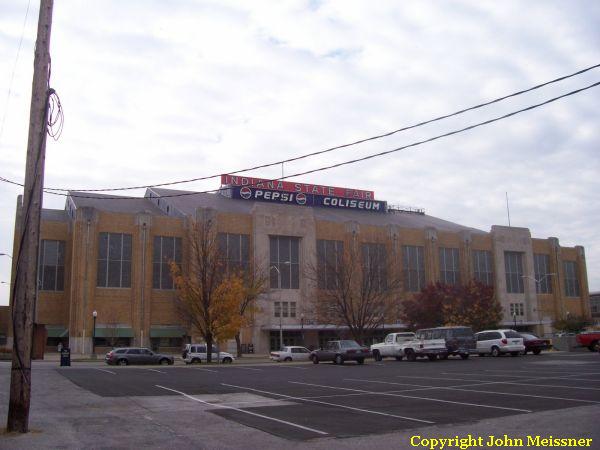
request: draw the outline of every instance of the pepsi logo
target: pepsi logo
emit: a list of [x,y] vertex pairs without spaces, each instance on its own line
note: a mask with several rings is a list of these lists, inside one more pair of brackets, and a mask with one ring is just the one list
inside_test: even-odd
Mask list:
[[240,195],[242,198],[247,200],[248,199],[252,196],[252,192],[250,188],[246,187],[242,187],[240,190]]

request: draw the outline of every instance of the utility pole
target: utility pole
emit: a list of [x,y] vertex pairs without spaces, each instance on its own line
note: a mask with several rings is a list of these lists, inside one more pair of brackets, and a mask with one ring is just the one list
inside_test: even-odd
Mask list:
[[37,268],[45,158],[49,88],[50,64],[49,50],[53,4],[53,0],[40,0],[40,6],[35,53],[27,153],[26,168],[18,250],[16,257],[14,289],[12,293],[12,301],[13,351],[7,431],[24,433],[28,432],[31,388],[31,359],[34,315],[37,292]]

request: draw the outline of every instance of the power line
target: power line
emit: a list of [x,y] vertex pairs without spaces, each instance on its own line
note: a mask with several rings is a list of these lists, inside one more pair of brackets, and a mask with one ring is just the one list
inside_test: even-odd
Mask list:
[[25,30],[30,6],[30,0],[28,2],[26,11],[22,27],[21,35],[19,41],[18,47],[9,83],[9,86],[6,101],[5,109],[0,126],[0,142],[2,137],[10,99],[12,91],[12,87],[15,73],[20,54],[21,49]]
[[[403,150],[421,145],[477,128],[541,107],[559,100],[590,89],[600,85],[600,81],[587,86],[530,106],[484,121],[423,140],[389,150],[372,154],[367,156],[313,169],[306,171],[288,175],[272,180],[277,181],[323,171],[383,156]],[[101,197],[96,196],[74,195],[45,190],[46,193],[61,196],[76,198],[83,198],[105,200],[139,200],[141,197],[115,196],[105,195]],[[180,192],[176,194],[163,195],[161,198],[165,198],[180,197],[208,193],[215,193],[228,188],[219,188],[210,190],[191,192]],[[0,181],[9,182],[15,184],[19,184],[3,178],[0,178]]]
[[[300,160],[371,141],[391,136],[400,132],[405,131],[419,127],[448,118],[500,102],[504,100],[524,94],[563,80],[577,76],[594,69],[600,67],[600,63],[567,75],[536,85],[532,87],[509,94],[492,100],[451,113],[440,116],[408,126],[403,127],[386,133],[359,140],[349,143],[301,155],[283,160],[263,164],[243,169],[227,172],[231,174],[241,173],[270,167]],[[219,177],[221,174],[200,177],[169,182],[145,185],[113,188],[89,189],[45,188],[49,191],[60,191],[64,192],[73,191],[99,192],[118,191],[149,188],[183,184],[198,181],[203,181]]]

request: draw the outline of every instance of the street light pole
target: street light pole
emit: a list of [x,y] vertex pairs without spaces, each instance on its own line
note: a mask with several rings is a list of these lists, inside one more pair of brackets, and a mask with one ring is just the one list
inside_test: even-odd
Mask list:
[[305,346],[304,331],[303,332],[304,324],[304,313],[301,313],[301,334],[302,346]]
[[516,311],[513,312],[514,326],[514,327],[516,331],[517,324],[516,319],[517,315]]
[[93,316],[93,327],[92,346],[92,358],[94,358],[96,357],[95,350],[95,344],[96,326],[97,312],[95,309],[92,314]]
[[[283,348],[283,340],[282,319],[282,313],[283,309],[281,299],[281,294],[280,292],[279,298],[279,302],[280,306],[279,311],[279,340],[280,344],[279,349]],[[278,288],[281,289],[281,275],[280,271],[278,267],[274,265],[271,265],[270,268],[274,269],[277,271],[278,277]]]

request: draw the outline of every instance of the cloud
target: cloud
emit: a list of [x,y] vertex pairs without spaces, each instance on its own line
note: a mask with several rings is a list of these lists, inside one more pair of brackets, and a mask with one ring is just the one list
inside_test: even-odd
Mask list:
[[[142,184],[216,174],[334,146],[412,124],[554,78],[598,62],[600,4],[580,1],[515,2],[421,1],[394,2],[262,1],[103,2],[99,4],[63,0],[55,5],[52,39],[52,86],[58,90],[65,112],[65,129],[59,143],[48,142],[46,185],[79,188]],[[379,198],[400,204],[424,207],[429,214],[488,231],[493,224],[506,224],[505,192],[509,193],[512,224],[529,227],[535,237],[559,236],[562,244],[586,246],[590,289],[600,290],[600,244],[594,230],[600,219],[597,203],[600,135],[598,130],[600,87],[514,118],[426,145],[365,162],[304,177],[300,180],[374,190]],[[598,70],[507,102],[381,140],[283,166],[286,175],[396,147],[506,113],[597,81]],[[37,8],[32,5],[8,106],[0,95],[0,117],[7,112],[5,130],[0,139],[0,176],[23,177]],[[27,2],[23,0],[0,5],[0,59],[3,68],[13,66]],[[17,188],[0,184],[0,204],[5,216],[13,217]],[[12,249],[12,219],[0,222],[0,253]],[[45,206],[62,208],[65,199],[45,196]],[[281,175],[280,165],[257,173],[268,178]],[[218,187],[216,181],[182,186],[191,189]],[[9,267],[0,265],[0,279],[8,281]],[[8,86],[10,73],[1,72],[0,86]],[[0,290],[0,303],[6,303],[8,292]]]

